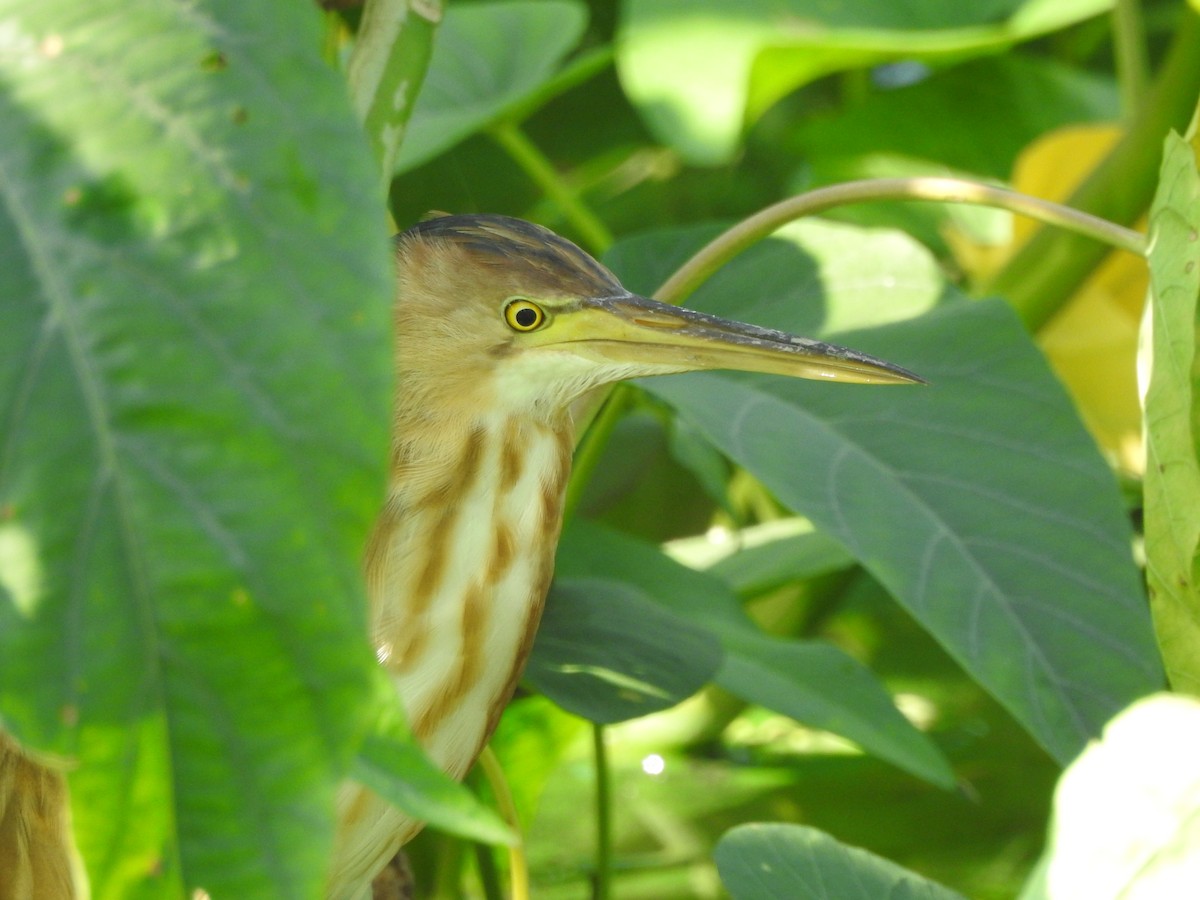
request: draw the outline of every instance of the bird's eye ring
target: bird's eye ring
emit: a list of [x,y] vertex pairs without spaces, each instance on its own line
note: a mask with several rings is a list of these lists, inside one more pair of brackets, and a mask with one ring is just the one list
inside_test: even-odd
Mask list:
[[540,327],[545,321],[545,313],[541,307],[525,299],[513,299],[504,307],[504,318],[509,327],[518,332],[531,332]]

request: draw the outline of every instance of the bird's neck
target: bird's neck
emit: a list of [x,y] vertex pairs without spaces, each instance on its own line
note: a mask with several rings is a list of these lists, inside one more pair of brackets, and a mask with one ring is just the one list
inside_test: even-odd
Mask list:
[[372,633],[381,659],[392,674],[415,733],[433,759],[460,778],[486,742],[523,669],[549,588],[573,441],[570,419],[536,422],[504,413],[484,418],[451,422],[414,421],[402,429],[393,453],[390,493],[368,550],[367,571]]

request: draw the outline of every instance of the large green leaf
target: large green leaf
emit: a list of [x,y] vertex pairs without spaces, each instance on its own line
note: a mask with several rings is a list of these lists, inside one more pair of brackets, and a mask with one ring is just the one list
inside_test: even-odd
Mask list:
[[1059,761],[1069,761],[1115,711],[1161,684],[1161,672],[1116,485],[1058,384],[1008,308],[999,302],[948,306],[909,322],[844,336],[844,342],[911,367],[933,383],[920,389],[842,386],[723,373],[706,373],[647,381],[646,387],[675,406],[731,457],[755,474],[783,501],[843,543]]
[[1200,226],[1200,182],[1193,145],[1173,133],[1167,140],[1158,193],[1151,212],[1150,264],[1152,293],[1151,338],[1142,344],[1149,359],[1150,379],[1144,402],[1147,449],[1145,488],[1145,517],[1147,577],[1157,633],[1171,683],[1182,690],[1200,694],[1200,586],[1197,582],[1200,553],[1200,402],[1196,389],[1196,340],[1197,300],[1200,295],[1200,248],[1195,237]]
[[700,4],[680,0],[624,0],[618,43],[618,69],[625,90],[655,134],[697,164],[715,164],[728,161],[734,154],[743,128],[789,91],[828,73],[900,59],[935,61],[989,54],[1101,13],[1111,6],[1111,0],[992,0],[980,3],[933,0],[918,4],[892,4],[863,0],[833,4],[809,0],[722,0]]
[[962,900],[961,895],[886,860],[858,848],[848,846],[815,829],[797,825],[747,824],[733,829],[724,835],[715,850],[715,858],[724,884],[735,900],[775,900],[786,897],[800,900]]
[[579,0],[504,0],[497,2],[451,5],[439,27],[425,80],[415,106],[396,163],[397,172],[405,172],[429,160],[529,99],[555,74],[566,55],[576,46],[587,23],[587,9]]
[[68,762],[74,823],[96,897],[176,897],[201,887],[218,897],[302,897],[318,893],[332,836],[332,798],[364,728],[373,660],[365,639],[358,557],[380,493],[388,416],[389,255],[372,159],[347,104],[345,85],[319,58],[319,14],[310,4],[217,0],[186,4],[2,0],[0,15],[0,457],[0,717],[18,740]]
[[1052,827],[1045,858],[1021,900],[1064,897],[1111,898],[1169,898],[1189,896],[1200,882],[1200,768],[1194,750],[1200,740],[1200,703],[1190,697],[1162,694],[1138,702],[1107,725],[1101,740],[1090,746],[1063,774],[1055,793]]
[[[716,578],[680,565],[653,546],[592,524],[574,522],[563,536],[558,555],[558,572],[564,578],[587,576],[612,583],[614,591],[635,586],[676,617],[703,628],[719,639],[725,656],[714,682],[745,700],[786,714],[808,725],[848,737],[873,754],[934,783],[947,787],[955,780],[946,761],[934,744],[900,714],[884,689],[864,666],[834,646],[814,641],[785,641],[765,636],[742,611],[736,597]],[[554,622],[544,623],[538,641],[554,640]],[[660,638],[668,649],[672,646],[670,635]]]

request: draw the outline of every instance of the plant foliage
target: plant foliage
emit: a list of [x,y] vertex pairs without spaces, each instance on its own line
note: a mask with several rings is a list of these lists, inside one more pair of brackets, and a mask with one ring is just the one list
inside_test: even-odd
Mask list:
[[[1194,761],[1157,752],[1195,732],[1194,703],[1145,695],[1200,687],[1195,340],[1200,206],[1194,128],[1181,138],[1200,89],[1200,18],[1177,0],[1114,5],[1093,0],[923,4],[532,0],[381,0],[352,4],[0,1],[0,726],[41,763],[66,774],[76,841],[94,897],[319,897],[333,835],[335,789],[351,776],[436,826],[410,846],[422,890],[495,897],[504,851],[461,852],[463,837],[524,847],[537,897],[622,896],[1000,897],[1095,893],[1095,859],[1110,860],[1124,890],[1175,881],[1172,859],[1198,856]],[[714,236],[788,194],[857,177],[962,175],[1070,190],[1048,149],[1070,138],[1082,163],[1074,203],[1131,220],[1149,208],[1150,315],[1140,362],[1148,386],[1139,400],[1135,360],[1147,260],[1127,256],[1117,280],[1093,249],[1044,227],[1017,257],[1008,211],[885,201],[786,226],[729,262],[686,300],[693,308],[851,345],[919,372],[928,387],[841,386],[721,372],[655,379],[613,392],[581,442],[554,587],[525,683],[493,742],[519,812],[523,843],[472,792],[441,777],[414,746],[366,641],[359,555],[382,494],[390,416],[388,216],[404,227],[429,209],[500,212],[545,222],[603,258],[630,289],[649,295]],[[1085,833],[1089,785],[1112,790],[1113,803],[1179,790],[1170,831],[1149,842],[1134,815],[1103,844]],[[1038,863],[1054,780],[1070,764],[1057,792],[1050,844]],[[1088,126],[1118,123],[1115,147]]]

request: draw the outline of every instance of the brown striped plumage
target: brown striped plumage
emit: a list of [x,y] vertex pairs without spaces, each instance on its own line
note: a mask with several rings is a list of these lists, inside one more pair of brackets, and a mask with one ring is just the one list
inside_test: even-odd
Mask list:
[[[415,734],[433,760],[456,778],[464,775],[484,746],[516,685],[534,637],[550,581],[574,437],[569,405],[587,390],[625,378],[711,368],[735,368],[809,377],[897,383],[920,380],[903,370],[853,351],[656,303],[627,293],[610,272],[570,242],[533,224],[497,216],[451,216],[431,219],[402,234],[397,241],[398,298],[395,308],[397,396],[389,493],[365,556],[372,638],[407,712]],[[333,898],[363,898],[373,876],[420,826],[359,786],[347,783],[339,799],[339,833],[328,893]]]

